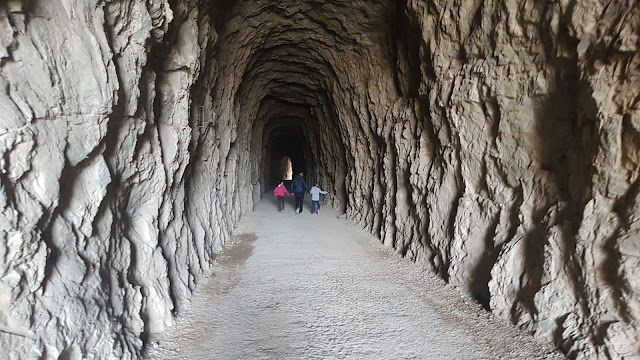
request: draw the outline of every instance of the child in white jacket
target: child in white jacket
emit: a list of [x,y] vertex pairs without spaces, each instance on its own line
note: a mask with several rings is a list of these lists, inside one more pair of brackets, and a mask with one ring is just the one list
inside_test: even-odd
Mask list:
[[320,206],[320,194],[327,194],[328,192],[322,190],[318,187],[318,183],[314,183],[314,186],[310,189],[312,204],[312,208],[311,213],[314,214],[319,214]]

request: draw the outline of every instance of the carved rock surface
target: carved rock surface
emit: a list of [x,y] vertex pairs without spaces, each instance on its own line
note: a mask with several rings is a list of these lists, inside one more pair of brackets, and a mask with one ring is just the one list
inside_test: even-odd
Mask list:
[[640,6],[635,0],[543,1],[356,0],[154,1],[130,0],[12,0],[0,3],[0,249],[0,347],[12,358],[131,358],[142,354],[148,335],[169,328],[217,252],[226,243],[235,224],[275,182],[282,156],[331,193],[329,202],[406,257],[429,264],[441,277],[465,290],[488,309],[557,346],[571,358],[640,358],[640,109]]

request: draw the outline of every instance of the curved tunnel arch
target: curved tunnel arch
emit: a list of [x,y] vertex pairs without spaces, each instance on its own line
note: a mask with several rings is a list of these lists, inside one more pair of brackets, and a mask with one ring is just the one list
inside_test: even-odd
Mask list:
[[[333,187],[331,202],[336,206],[344,208],[347,201],[344,181],[347,167],[342,137],[338,125],[337,112],[327,110],[335,108],[330,94],[338,82],[333,65],[320,52],[318,45],[326,46],[303,33],[299,42],[292,42],[287,31],[267,31],[266,36],[269,40],[263,43],[248,56],[242,77],[234,97],[235,106],[243,116],[238,123],[238,128],[245,128],[251,124],[252,133],[251,158],[261,158],[261,164],[253,168],[258,172],[251,177],[261,179],[261,190],[270,185],[269,165],[273,160],[270,153],[272,148],[268,140],[277,121],[271,121],[276,117],[284,118],[295,116],[299,121],[297,134],[304,140],[299,143],[307,145],[296,150],[301,156],[293,155],[294,167],[298,167],[305,171],[310,178],[314,178],[324,185]],[[319,163],[330,164],[327,166],[315,167]],[[296,157],[304,159],[298,166]],[[296,136],[289,136],[291,142]],[[233,43],[233,35],[229,41]]]

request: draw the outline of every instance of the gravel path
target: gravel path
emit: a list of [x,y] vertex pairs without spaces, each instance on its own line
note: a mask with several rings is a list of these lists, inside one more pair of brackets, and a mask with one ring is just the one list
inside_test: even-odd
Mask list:
[[564,359],[560,355],[501,320],[495,319],[459,292],[416,264],[400,259],[371,236],[337,217],[337,213],[325,207],[317,217],[308,213],[295,214],[289,202],[284,214],[278,214],[274,201],[268,197],[256,206],[255,212],[245,216],[235,231],[234,241],[218,257],[213,269],[215,275],[202,280],[189,309],[179,318],[177,326],[153,339],[148,355],[149,359]]

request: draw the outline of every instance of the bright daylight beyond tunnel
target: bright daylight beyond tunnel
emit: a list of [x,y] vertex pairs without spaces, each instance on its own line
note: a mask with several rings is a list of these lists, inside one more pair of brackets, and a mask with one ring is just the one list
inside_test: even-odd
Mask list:
[[323,204],[378,238],[386,246],[458,288],[493,315],[510,322],[573,359],[627,359],[640,357],[640,109],[640,6],[637,1],[381,0],[184,0],[11,0],[0,2],[0,245],[0,352],[12,359],[55,358],[133,358],[144,355],[150,336],[170,330],[238,224],[278,183],[300,172],[329,192]]

